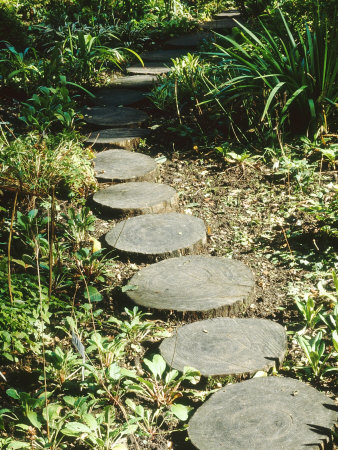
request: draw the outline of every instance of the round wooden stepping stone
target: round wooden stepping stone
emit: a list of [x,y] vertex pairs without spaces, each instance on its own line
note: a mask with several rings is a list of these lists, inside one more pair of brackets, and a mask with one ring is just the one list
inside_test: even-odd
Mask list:
[[228,10],[230,11],[226,11],[216,14],[214,17],[215,20],[220,20],[229,18],[233,18],[238,19],[241,15],[241,13],[237,10]]
[[158,170],[158,165],[152,158],[146,155],[125,150],[111,149],[97,154],[94,160],[95,168],[95,175],[98,181],[102,182],[141,181],[153,181],[157,174]]
[[157,50],[150,52],[144,53],[140,55],[143,60],[143,61],[148,62],[171,61],[169,60],[174,59],[183,56],[189,52],[189,49],[169,49],[165,50]]
[[112,87],[118,87],[139,89],[146,90],[151,89],[154,85],[158,83],[158,79],[157,76],[153,75],[140,74],[140,75],[127,76],[116,78],[111,84]]
[[246,449],[269,450],[294,450],[323,448],[323,444],[329,440],[328,436],[335,423],[337,416],[336,408],[332,400],[312,387],[295,379],[278,377],[261,377],[226,386],[211,396],[196,412],[189,423],[188,434],[194,446],[201,450],[217,450],[222,449],[241,450]]
[[117,128],[122,127],[133,127],[138,126],[142,124],[147,121],[148,115],[144,112],[133,108],[115,107],[87,107],[83,112],[85,122],[89,124],[98,126],[107,127]]
[[167,66],[163,63],[156,62],[154,63],[148,62],[144,67],[140,64],[136,64],[127,68],[127,72],[133,74],[138,74],[157,75],[161,75],[169,72],[171,68]]
[[166,214],[149,214],[135,217],[119,222],[105,237],[106,242],[109,246],[114,248],[123,253],[148,259],[163,258],[171,256],[176,256],[194,251],[206,243],[206,236],[205,227],[203,221],[196,217],[188,215],[176,213],[168,213]]
[[116,128],[114,129],[105,129],[97,131],[90,133],[85,142],[88,144],[101,146],[104,145],[109,145],[116,146],[121,148],[132,149],[137,147],[139,143],[141,138],[147,137],[150,133],[150,129],[130,128]]
[[106,106],[121,106],[119,105],[127,106],[141,101],[145,99],[144,93],[135,90],[119,88],[101,88],[93,91],[96,97],[93,102],[99,105]]
[[282,326],[269,320],[246,318],[241,319],[217,318],[197,322],[178,328],[177,333],[171,337],[164,340],[160,346],[161,354],[170,366],[181,371],[187,366],[196,368],[205,376],[219,376],[253,374],[260,370],[266,371],[282,361],[285,355],[287,342],[286,333]]
[[165,45],[168,46],[176,48],[181,48],[185,47],[194,48],[199,47],[204,41],[209,40],[211,39],[212,35],[209,33],[208,33],[199,32],[191,34],[185,35],[170,39],[166,41]]
[[230,259],[198,255],[169,259],[149,266],[139,271],[132,279],[129,284],[137,286],[136,290],[128,291],[128,295],[136,304],[159,310],[170,310],[199,313],[203,316],[213,317],[238,312],[244,305],[252,302],[254,291],[254,277],[252,271],[240,261]]
[[226,18],[228,19],[214,20],[206,22],[205,22],[200,26],[204,29],[213,29],[211,30],[220,29],[230,29],[237,25],[232,18]]
[[97,207],[113,215],[130,214],[153,214],[169,212],[174,210],[177,205],[178,200],[178,196],[175,189],[167,185],[147,182],[129,182],[108,187],[95,193],[93,197],[93,200]]

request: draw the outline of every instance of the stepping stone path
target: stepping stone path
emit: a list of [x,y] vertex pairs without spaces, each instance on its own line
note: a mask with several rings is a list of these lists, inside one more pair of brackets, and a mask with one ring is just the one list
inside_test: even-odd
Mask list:
[[149,308],[163,310],[201,313],[202,316],[228,315],[242,310],[243,306],[251,303],[254,295],[254,276],[250,269],[242,263],[231,259],[195,255],[165,260],[149,266],[141,270],[131,279],[130,284],[135,285],[138,289],[126,293],[137,304]]
[[150,157],[141,153],[131,152],[126,150],[112,149],[97,154],[94,160],[96,179],[100,182],[145,181],[153,181],[158,173],[158,164]]
[[148,62],[144,67],[140,64],[133,65],[128,68],[127,69],[127,73],[138,75],[144,74],[149,75],[160,75],[168,73],[170,70],[170,66],[169,68],[170,62],[166,63],[155,62],[155,63]]
[[134,104],[144,100],[146,98],[143,92],[136,91],[136,90],[116,88],[102,88],[93,91],[96,97],[93,101],[96,104],[102,106],[126,106]]
[[262,450],[283,449],[287,450],[314,449],[323,448],[323,443],[328,441],[327,431],[332,429],[335,423],[337,415],[333,401],[312,387],[294,379],[279,377],[261,377],[226,386],[210,397],[195,413],[189,423],[188,434],[194,446],[201,450],[214,450],[225,449],[234,450],[253,449]]
[[213,30],[226,29],[230,29],[237,25],[232,18],[225,18],[227,19],[214,20],[207,22],[203,23],[201,26],[202,29]]
[[165,42],[165,46],[169,47],[178,48],[195,48],[200,46],[203,42],[211,39],[212,38],[212,34],[211,33],[201,32],[197,32],[195,33],[181,36],[170,39],[169,40]]
[[126,76],[117,78],[111,83],[111,87],[119,87],[124,88],[148,90],[152,89],[152,87],[158,83],[158,77],[154,75],[139,74],[141,75]]
[[[260,370],[266,371],[283,360],[286,349],[285,331],[282,326],[269,320],[254,318],[228,318],[224,315],[237,316],[254,300],[254,276],[250,269],[239,261],[217,257],[194,255],[207,243],[204,221],[194,216],[170,212],[177,206],[177,195],[174,189],[167,185],[152,183],[157,173],[157,163],[149,156],[114,148],[133,149],[151,132],[146,128],[134,128],[145,123],[149,117],[142,110],[115,106],[135,104],[145,96],[136,90],[148,91],[159,81],[158,75],[170,70],[170,60],[186,54],[212,34],[200,32],[168,40],[165,45],[173,49],[158,50],[141,55],[146,64],[144,68],[138,64],[126,69],[131,75],[114,79],[109,88],[98,90],[98,101],[101,106],[85,109],[85,119],[89,125],[110,128],[91,132],[86,141],[90,145],[114,147],[97,155],[94,161],[97,180],[116,184],[98,191],[92,199],[96,207],[110,214],[139,214],[119,222],[105,237],[106,245],[135,261],[143,260],[157,262],[139,271],[129,282],[136,289],[127,291],[128,297],[137,304],[148,309],[165,312],[174,311],[193,321],[199,318],[208,319],[181,326],[172,337],[161,342],[160,349],[169,366],[182,370],[187,365],[196,367],[205,376],[250,375]],[[317,448],[327,441],[328,431],[333,427],[336,417],[333,402],[315,389],[296,380],[277,377],[262,377],[226,386],[210,397],[195,413],[190,421],[188,433],[195,447],[202,450],[237,449],[290,449]],[[236,24],[233,19],[239,17],[238,11],[230,10],[216,15],[214,20],[200,25],[207,30],[231,29]]]
[[117,215],[155,214],[173,211],[177,205],[178,201],[178,196],[175,190],[170,186],[163,184],[144,182],[130,182],[116,185],[100,190],[94,194],[93,199],[95,205],[112,216]]
[[160,346],[161,354],[170,366],[183,372],[185,366],[193,367],[199,370],[203,376],[250,375],[260,370],[265,372],[283,360],[286,350],[287,337],[283,326],[269,320],[245,318],[240,319],[221,318],[213,319],[200,321],[180,327],[172,337],[164,340]]
[[158,50],[150,52],[144,53],[140,55],[143,61],[148,62],[159,62],[170,61],[171,59],[175,59],[183,56],[187,53],[186,49],[167,49],[163,50]]
[[141,125],[148,120],[148,115],[144,112],[133,108],[115,107],[109,106],[111,107],[88,107],[83,111],[84,119],[88,124],[94,125],[102,127],[133,127]]
[[169,213],[167,214],[149,214],[131,218],[118,223],[105,237],[106,243],[111,247],[129,256],[136,256],[142,259],[151,259],[171,257],[191,253],[201,248],[206,242],[206,236],[205,227],[203,221],[196,217],[188,215],[176,213]]
[[139,143],[141,138],[145,138],[150,134],[150,130],[146,129],[134,128],[117,128],[113,129],[105,129],[97,131],[90,133],[85,142],[91,145],[99,145],[97,146],[107,145],[119,147],[121,148],[132,149],[137,147]]

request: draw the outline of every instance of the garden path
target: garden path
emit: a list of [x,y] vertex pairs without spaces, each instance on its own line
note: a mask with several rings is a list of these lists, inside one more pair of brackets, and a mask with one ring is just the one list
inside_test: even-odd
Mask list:
[[[99,92],[98,101],[101,106],[88,108],[84,120],[102,129],[91,133],[87,140],[88,144],[118,147],[98,153],[95,160],[96,177],[99,182],[119,182],[97,192],[92,199],[95,207],[108,216],[124,215],[133,216],[119,222],[105,237],[106,244],[131,260],[156,261],[137,273],[129,283],[136,288],[126,293],[135,303],[153,311],[175,311],[191,323],[179,328],[173,336],[164,340],[159,349],[169,365],[180,370],[187,365],[199,369],[204,376],[236,375],[241,376],[268,370],[282,362],[286,352],[286,333],[282,326],[266,319],[245,319],[235,318],[251,303],[255,285],[253,272],[241,262],[230,259],[195,255],[207,243],[205,226],[202,220],[196,217],[175,212],[178,194],[169,186],[153,182],[156,178],[156,162],[146,155],[121,149],[135,149],[141,137],[146,136],[146,129],[134,127],[145,123],[148,117],[142,110],[141,94],[125,88],[148,90],[158,81],[156,75],[169,70],[170,59],[187,54],[205,38],[211,35],[208,31],[171,39],[164,45],[171,48],[144,54],[145,67],[136,65],[126,70],[132,75],[119,78],[112,84],[112,90],[106,89]],[[199,449],[229,448],[233,449],[254,448],[316,448],[328,439],[328,431],[335,423],[334,403],[321,393],[301,382],[288,378],[260,377],[224,387],[210,397],[196,412],[190,421],[188,432],[192,442]],[[216,15],[215,20],[200,25],[204,29],[231,28],[239,15],[235,10]],[[138,109],[123,107],[137,103]]]

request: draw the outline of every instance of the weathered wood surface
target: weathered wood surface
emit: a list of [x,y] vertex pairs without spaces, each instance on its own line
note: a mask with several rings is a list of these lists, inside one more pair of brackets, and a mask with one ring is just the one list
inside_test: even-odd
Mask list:
[[187,53],[191,50],[182,48],[183,49],[173,49],[157,50],[141,54],[141,58],[146,62],[164,62],[181,57],[187,54]]
[[227,19],[213,20],[202,23],[201,26],[202,29],[213,30],[230,29],[237,25],[235,21],[231,18],[225,18]]
[[176,208],[178,201],[178,196],[175,189],[167,185],[147,182],[129,182],[119,184],[100,190],[94,194],[93,201],[97,208],[112,216],[121,215],[152,214],[171,212]]
[[134,89],[149,90],[158,83],[158,79],[156,75],[152,75],[140,74],[141,75],[126,76],[120,77],[115,79],[111,84],[111,86],[127,88]]
[[241,14],[238,10],[229,10],[227,11],[221,12],[214,15],[214,19],[217,20],[222,20],[230,18],[234,18],[238,20],[240,18]]
[[249,449],[266,450],[301,450],[322,448],[323,442],[327,442],[329,433],[337,420],[337,409],[332,400],[312,387],[294,379],[279,377],[261,377],[226,386],[209,398],[195,413],[189,423],[188,434],[194,446],[201,450],[218,450],[222,449],[237,450]]
[[153,181],[158,173],[158,166],[155,160],[148,156],[140,153],[132,152],[126,150],[112,149],[97,154],[94,161],[95,176],[99,182],[110,182],[133,181]]
[[91,100],[94,104],[102,106],[128,106],[139,102],[145,100],[145,96],[143,92],[131,89],[117,88],[111,88],[108,87],[96,89],[92,92],[95,94],[95,98]]
[[252,302],[254,293],[254,276],[250,268],[239,261],[223,258],[198,255],[167,259],[142,269],[131,279],[130,284],[137,286],[137,290],[128,292],[128,296],[137,304],[145,307],[162,310],[166,310],[202,312],[208,317],[213,317],[217,315],[225,316],[239,311]]
[[169,365],[181,371],[187,366],[196,368],[205,376],[220,376],[253,374],[258,371],[266,371],[275,366],[278,367],[285,355],[287,343],[286,332],[280,324],[264,319],[244,318],[240,319],[230,318],[217,318],[201,321],[186,325],[177,329],[173,336],[164,340],[159,347],[162,355]]
[[121,148],[132,149],[137,147],[139,143],[141,138],[147,137],[150,133],[150,129],[132,128],[115,128],[113,129],[105,129],[97,131],[91,132],[88,136],[85,142],[91,145],[102,146],[107,145],[120,147]]
[[83,114],[85,122],[89,124],[98,126],[114,128],[127,127],[131,127],[140,126],[148,120],[148,115],[144,112],[133,108],[121,107],[115,107],[111,106],[109,107],[88,107],[83,110]]
[[144,74],[149,75],[160,75],[168,73],[170,70],[170,62],[166,63],[154,62],[147,62],[143,67],[140,63],[131,66],[127,68],[127,73],[138,75]]
[[201,219],[192,216],[176,213],[168,213],[166,214],[150,214],[134,217],[120,222],[105,236],[105,240],[108,246],[114,248],[123,254],[149,260],[177,256],[191,252],[203,246],[206,242],[206,235],[204,223]]
[[[165,42],[165,45],[169,47],[176,48],[182,48],[187,47],[190,49],[199,47],[203,42],[211,39],[212,38],[212,34],[211,33],[203,32],[197,32],[190,34],[176,37],[172,38]],[[186,52],[190,51],[192,50],[189,50]]]

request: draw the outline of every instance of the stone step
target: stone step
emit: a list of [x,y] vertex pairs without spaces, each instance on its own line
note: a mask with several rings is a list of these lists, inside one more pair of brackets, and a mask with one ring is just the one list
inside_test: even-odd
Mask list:
[[231,29],[235,26],[237,26],[236,22],[231,18],[226,18],[228,19],[214,20],[208,21],[203,23],[200,25],[202,29],[211,30]]
[[196,217],[188,215],[176,213],[168,213],[166,214],[150,214],[134,217],[120,222],[105,236],[105,240],[108,246],[115,249],[124,255],[144,260],[153,260],[166,258],[194,252],[202,247],[206,242],[206,233],[204,224],[202,220]]
[[91,125],[103,127],[115,128],[126,127],[132,127],[139,126],[145,123],[148,119],[148,115],[144,112],[137,109],[124,107],[116,107],[111,106],[107,107],[86,107],[83,111],[82,110],[85,122]]
[[137,304],[152,309],[184,312],[186,316],[208,318],[218,316],[223,316],[236,313],[244,309],[246,305],[252,303],[254,295],[254,276],[250,268],[239,261],[223,258],[198,255],[181,257],[169,259],[149,266],[139,271],[131,280],[129,284],[137,286],[137,290],[128,291],[127,295]]
[[165,46],[173,48],[183,48],[185,47],[190,49],[193,48],[197,48],[204,42],[212,39],[212,34],[205,32],[198,32],[190,34],[172,38],[165,42]]
[[97,147],[108,146],[106,145],[128,149],[132,149],[136,148],[139,144],[141,138],[147,137],[150,133],[150,129],[132,128],[116,128],[112,129],[105,129],[91,132],[86,139],[85,143]]
[[164,340],[160,346],[160,352],[170,366],[183,372],[185,366],[193,367],[199,370],[203,376],[235,376],[252,375],[258,371],[267,371],[283,361],[287,347],[287,339],[284,327],[277,323],[265,319],[247,318],[237,319],[220,317],[215,319],[204,320],[183,326],[177,329],[173,336]]
[[167,185],[147,182],[128,182],[111,186],[105,189],[100,190],[94,194],[93,201],[97,209],[107,214],[111,217],[125,215],[150,214],[167,213],[175,210],[178,202],[178,196],[175,189]]
[[117,149],[111,149],[97,154],[94,160],[95,176],[99,182],[117,182],[140,181],[154,181],[158,173],[158,165],[155,160],[148,156],[140,153]]
[[128,106],[142,101],[146,99],[145,94],[142,92],[136,90],[120,88],[114,88],[106,87],[93,90],[94,95],[95,94],[96,98],[92,100],[93,104],[101,106]]
[[140,63],[134,65],[127,68],[127,73],[133,74],[136,75],[144,74],[149,75],[162,75],[168,73],[170,70],[170,62],[166,63],[155,62],[151,63],[152,62],[147,62],[144,67]]
[[326,448],[325,444],[329,441],[330,430],[334,427],[337,416],[336,407],[332,400],[314,388],[295,379],[279,377],[261,377],[225,386],[209,398],[195,413],[189,423],[188,433],[192,443],[199,450],[210,450],[229,449],[233,450],[254,449],[264,450],[281,449],[291,450]]
[[117,87],[135,89],[148,90],[152,89],[155,85],[159,83],[157,75],[153,75],[139,74],[141,75],[126,76],[120,77],[115,79],[111,84],[112,87]]
[[191,51],[189,48],[185,49],[183,48],[179,48],[181,49],[171,49],[157,50],[145,53],[144,53],[140,55],[143,61],[148,62],[166,62],[183,56],[189,52],[190,51]]

